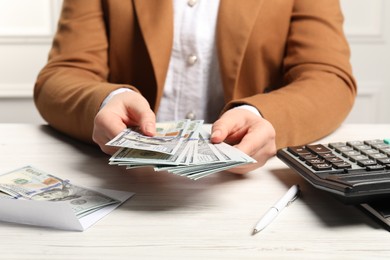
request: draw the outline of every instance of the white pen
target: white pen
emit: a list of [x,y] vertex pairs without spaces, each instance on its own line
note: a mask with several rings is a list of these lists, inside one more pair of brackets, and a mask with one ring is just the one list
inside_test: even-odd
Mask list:
[[300,191],[298,185],[293,185],[287,192],[284,196],[277,201],[275,205],[270,208],[257,223],[253,231],[253,235],[261,231],[262,230],[273,221],[276,217],[282,210],[284,208],[294,201],[299,195]]

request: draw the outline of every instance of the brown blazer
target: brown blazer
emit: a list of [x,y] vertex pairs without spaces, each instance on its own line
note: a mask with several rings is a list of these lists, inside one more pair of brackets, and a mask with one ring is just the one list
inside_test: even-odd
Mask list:
[[[263,116],[272,123],[276,131],[278,148],[310,142],[327,135],[339,126],[352,107],[356,93],[356,86],[351,72],[349,47],[342,30],[343,18],[338,0],[221,0],[216,33],[219,60],[226,104],[225,110],[237,104],[249,104],[257,107]],[[154,111],[158,110],[171,52],[173,33],[173,9],[171,0],[64,0],[63,9],[48,62],[39,75],[35,86],[34,95],[36,105],[44,119],[55,128],[82,141],[92,142],[91,137],[94,118],[104,98],[112,91],[121,87],[128,87],[140,92],[146,97]]]

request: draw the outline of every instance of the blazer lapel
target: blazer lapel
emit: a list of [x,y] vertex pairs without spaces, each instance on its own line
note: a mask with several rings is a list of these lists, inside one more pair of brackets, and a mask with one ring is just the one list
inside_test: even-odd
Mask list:
[[236,84],[237,78],[246,47],[247,42],[264,0],[246,0],[242,1],[232,0],[221,0],[220,4],[217,27],[217,47],[222,80],[224,87],[225,97],[232,97],[232,93]]
[[155,74],[157,83],[158,91],[157,96],[161,96],[169,63],[171,53],[173,38],[173,6],[171,0],[133,0],[136,10],[140,27],[151,59]]

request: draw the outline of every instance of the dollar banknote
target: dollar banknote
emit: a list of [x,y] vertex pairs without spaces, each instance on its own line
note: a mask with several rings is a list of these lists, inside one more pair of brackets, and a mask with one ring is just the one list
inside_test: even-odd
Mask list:
[[179,148],[182,143],[190,123],[187,119],[175,122],[166,122],[158,124],[156,130],[156,135],[152,137],[143,135],[138,128],[130,128],[126,129],[105,145],[120,147],[156,152],[168,154],[175,154]]
[[[217,172],[225,170],[242,165],[256,162],[254,159],[232,146],[225,143],[213,144],[210,141],[210,133],[204,130],[202,120],[183,120],[176,122],[165,122],[156,124],[158,135],[155,137],[149,137],[143,136],[138,130],[130,129],[125,130],[106,144],[112,146],[121,147],[109,160],[110,165],[124,166],[128,169],[148,166],[152,166],[155,171],[166,171],[173,174],[187,177],[196,180]],[[171,142],[176,142],[175,150],[169,148]],[[168,149],[172,152],[167,153]]]
[[80,218],[106,206],[120,202],[96,191],[71,184],[70,181],[62,179],[31,166],[26,166],[19,169],[0,175],[0,198],[11,198],[16,199],[48,201],[57,202],[61,201],[69,204],[76,216]]
[[24,198],[29,198],[35,194],[53,188],[63,185],[66,181],[60,179],[52,175],[47,174],[32,167],[28,166],[7,173],[0,176],[0,191],[1,191],[15,198],[23,197]]
[[71,207],[76,216],[80,218],[106,206],[120,202],[103,194],[86,188],[74,185],[70,183],[65,183],[62,187],[58,187],[54,188],[35,194],[29,199],[34,200],[58,202],[60,201],[65,202]]
[[[181,164],[186,163],[183,157],[187,152],[186,151],[189,146],[193,145],[193,137],[198,135],[200,128],[204,121],[197,120],[199,121],[188,121],[185,128],[182,129],[181,139],[182,140],[179,145],[174,154],[169,154],[163,153],[149,149],[141,149],[138,145],[138,149],[134,148],[123,147],[114,154],[110,159],[110,164],[126,164],[134,166],[139,165],[177,165]],[[169,124],[159,124],[157,125],[160,130],[166,132],[166,130],[163,130],[163,126],[169,126]]]

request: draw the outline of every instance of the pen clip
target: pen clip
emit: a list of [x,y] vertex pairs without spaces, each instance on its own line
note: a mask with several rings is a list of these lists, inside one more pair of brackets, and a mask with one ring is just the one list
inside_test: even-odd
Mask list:
[[288,206],[292,203],[300,196],[301,190],[300,191],[299,187],[298,185],[298,190],[294,197],[288,202],[286,206]]

